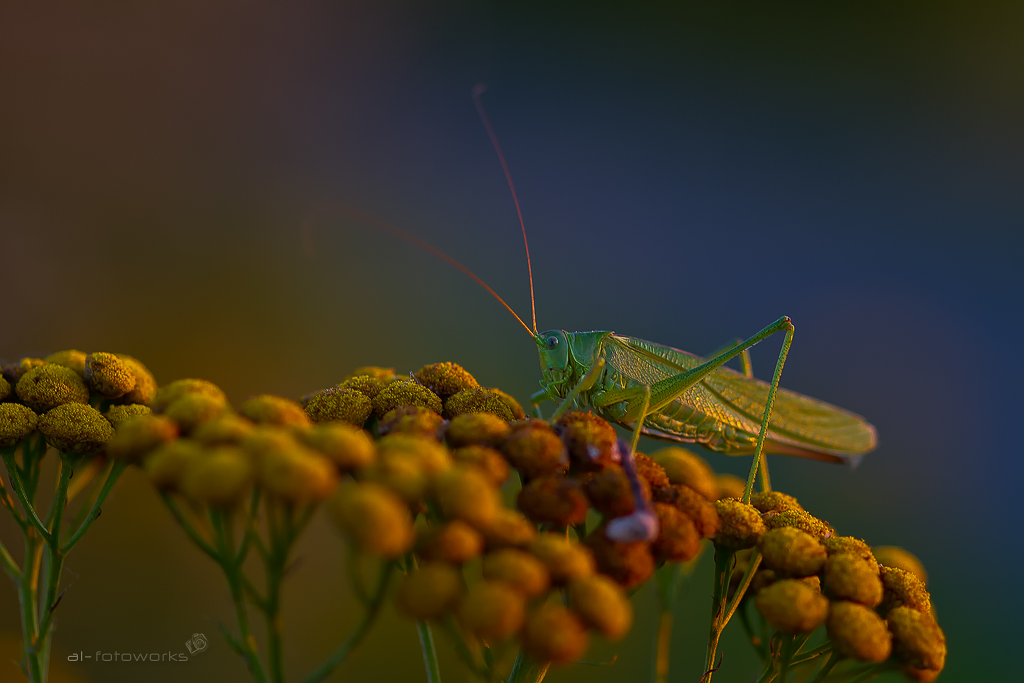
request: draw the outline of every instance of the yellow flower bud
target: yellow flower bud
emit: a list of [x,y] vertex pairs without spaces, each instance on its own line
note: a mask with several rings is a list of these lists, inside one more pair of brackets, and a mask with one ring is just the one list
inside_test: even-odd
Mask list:
[[883,566],[880,572],[884,588],[884,603],[882,607],[883,612],[887,612],[895,607],[904,606],[926,613],[931,613],[932,609],[930,596],[923,582],[913,573],[903,569],[895,567]]
[[184,395],[167,405],[163,411],[163,415],[175,421],[184,433],[188,433],[204,422],[214,419],[229,410],[226,399],[215,395],[196,392]]
[[104,416],[111,424],[115,429],[125,422],[135,417],[142,415],[148,415],[153,412],[149,407],[143,404],[122,404],[110,406],[104,414]]
[[[625,516],[633,512],[636,505],[630,481],[621,467],[617,464],[610,464],[601,470],[586,474],[584,478],[584,487],[586,498],[594,508],[604,516],[609,518]],[[650,487],[646,480],[641,477],[640,482],[646,499],[651,499]]]
[[519,402],[512,396],[498,388],[490,388],[487,390],[499,397],[506,405],[509,409],[512,415],[514,420],[525,420],[526,418],[525,412]]
[[167,416],[145,414],[130,419],[120,423],[107,446],[107,452],[113,458],[135,462],[160,445],[172,441],[177,438],[179,431],[177,424]]
[[495,448],[500,447],[511,431],[508,422],[493,414],[480,412],[462,413],[451,420],[447,427],[445,434],[446,441],[451,448],[458,448],[471,445],[487,446]]
[[479,384],[474,377],[458,364],[450,362],[443,362],[424,366],[413,374],[416,380],[435,394],[443,401],[455,394],[470,389],[478,388]]
[[893,648],[898,657],[905,663],[916,669],[941,670],[944,666],[947,651],[945,636],[931,615],[904,606],[892,609],[887,616],[889,628],[893,635]]
[[489,553],[483,557],[482,574],[485,579],[505,582],[521,592],[528,598],[536,597],[546,592],[550,584],[550,576],[544,564],[530,553],[514,548],[503,548]]
[[248,399],[242,405],[239,411],[241,415],[258,424],[268,424],[280,426],[291,426],[304,427],[310,425],[311,421],[301,405],[297,402],[283,397],[267,394],[261,394]]
[[398,496],[382,486],[369,482],[346,481],[341,484],[329,501],[329,507],[334,521],[344,534],[352,539],[357,546],[366,552],[386,558],[399,557],[412,546],[414,539],[413,523],[409,509]]
[[610,577],[627,590],[640,586],[654,573],[655,566],[654,559],[650,551],[650,543],[634,542],[629,543],[613,541],[606,536],[603,524],[588,535],[585,544],[592,552],[599,572]]
[[724,473],[718,473],[714,476],[718,488],[718,492],[715,499],[718,500],[726,498],[731,498],[742,499],[745,492],[745,480],[735,475]]
[[226,404],[227,398],[223,391],[216,385],[206,380],[190,378],[174,381],[158,389],[150,404],[154,411],[158,413],[164,412],[170,405],[179,399],[194,394],[212,397],[220,400],[221,404]]
[[99,352],[87,354],[85,364],[85,382],[91,391],[105,398],[112,399],[121,397],[134,389],[136,378],[131,366],[113,353]]
[[453,463],[451,456],[446,448],[433,439],[402,434],[396,434],[380,439],[378,444],[379,458],[384,459],[393,457],[398,458],[408,458],[416,460],[428,475],[435,475],[451,467]]
[[36,413],[29,408],[20,404],[10,403],[0,403],[0,448],[10,448],[18,444],[23,439],[36,430],[38,419]]
[[758,545],[764,559],[764,565],[784,576],[796,578],[817,574],[824,565],[827,558],[826,550],[816,538],[794,527],[783,527],[769,531],[760,537]]
[[828,538],[823,539],[822,542],[829,556],[840,554],[851,554],[872,564],[878,564],[870,548],[863,540],[850,536],[833,536]]
[[569,539],[563,534],[543,531],[529,544],[529,551],[545,565],[554,584],[561,585],[593,575],[596,570],[595,560],[591,551],[580,543]]
[[482,471],[495,486],[501,486],[508,478],[510,474],[510,467],[500,452],[492,448],[476,445],[470,445],[455,449],[452,453],[453,460],[464,465],[476,467]]
[[587,498],[580,483],[575,479],[563,476],[556,475],[539,477],[532,480],[521,489],[517,497],[517,507],[530,519],[538,523],[546,523],[562,526],[576,525],[585,521],[589,507]]
[[38,419],[37,428],[45,437],[48,444],[61,452],[79,454],[91,453],[102,449],[114,435],[114,429],[100,413],[90,406],[80,403],[65,403],[50,410]]
[[796,498],[787,494],[777,491],[769,491],[767,492],[756,492],[751,495],[750,502],[760,513],[775,512],[783,512],[789,510],[804,510],[798,502]]
[[391,410],[400,406],[411,405],[424,407],[438,414],[442,413],[442,403],[440,398],[424,386],[410,380],[411,381],[399,381],[388,383],[372,400],[373,412],[380,420]]
[[[336,386],[337,389],[348,389],[355,390],[363,394],[371,400],[383,389],[388,380],[369,375],[358,375],[349,378],[343,381]],[[386,379],[390,379],[393,375],[393,374]]]
[[485,529],[494,520],[502,506],[498,491],[485,476],[476,469],[459,465],[437,475],[433,482],[435,497],[444,516],[449,520],[460,519],[479,529]]
[[11,393],[11,386],[7,379],[0,375],[0,402],[6,401]]
[[802,510],[791,509],[780,512],[768,512],[763,515],[764,524],[768,530],[784,527],[794,527],[802,530],[820,539],[828,538],[834,535],[833,529],[824,521],[817,518]]
[[571,411],[564,414],[557,422],[557,426],[573,463],[584,471],[599,469],[614,463],[614,458],[617,453],[615,446],[618,436],[611,424],[593,413]]
[[716,507],[721,523],[720,529],[713,539],[716,545],[737,549],[752,548],[766,530],[765,525],[760,514],[753,506],[745,504],[738,500],[732,499],[722,499],[715,502]]
[[87,404],[89,400],[89,392],[84,382],[72,368],[51,364],[45,364],[34,367],[23,374],[17,382],[16,391],[18,398],[37,413],[43,413],[63,404],[72,403]]
[[444,424],[444,418],[439,414],[421,406],[410,406],[400,406],[391,410],[381,418],[378,424],[377,432],[380,436],[395,435],[399,434],[439,440]]
[[522,642],[524,650],[538,662],[565,663],[580,659],[585,653],[589,644],[589,636],[585,626],[580,618],[560,604],[552,603],[544,603],[530,613],[523,629]]
[[345,423],[335,422],[315,425],[311,428],[300,433],[298,437],[301,442],[325,455],[342,471],[349,471],[370,465],[376,457],[376,447],[370,436],[363,430]]
[[365,394],[355,389],[339,386],[316,392],[304,398],[302,404],[307,414],[314,423],[341,422],[347,423],[360,428],[373,412],[371,399]]
[[525,599],[522,594],[503,582],[482,580],[471,585],[459,603],[458,612],[458,620],[466,631],[490,642],[500,642],[510,637],[519,631],[525,619]]
[[232,413],[222,413],[218,416],[200,424],[192,431],[190,437],[207,446],[235,444],[240,444],[255,431],[255,426],[251,421],[239,415]]
[[502,452],[511,465],[528,478],[564,473],[568,467],[568,460],[561,439],[545,423],[538,421],[532,421],[514,429],[502,446]]
[[149,405],[154,400],[157,390],[157,382],[146,366],[131,356],[124,354],[115,354],[120,360],[130,368],[135,377],[134,387],[118,399],[119,403]]
[[236,505],[243,501],[248,494],[253,480],[253,472],[249,460],[239,447],[231,446],[219,446],[211,449],[204,455],[188,462],[182,477],[181,490],[185,497],[195,502],[213,507],[228,508]]
[[785,579],[780,580],[761,590],[756,596],[755,605],[772,627],[782,632],[790,634],[808,633],[819,627],[826,619],[830,601],[799,580]]
[[718,487],[713,470],[703,458],[683,448],[676,446],[671,446],[662,449],[652,454],[652,459],[664,468],[671,484],[685,485],[695,490],[709,500],[715,500],[718,496]]
[[715,504],[690,487],[683,485],[672,485],[665,487],[656,487],[652,489],[653,497],[655,501],[669,504],[675,507],[692,519],[703,538],[710,538],[719,532],[721,522]]
[[488,389],[480,388],[475,388],[462,391],[453,395],[444,402],[444,413],[449,419],[453,419],[463,414],[481,412],[490,413],[508,422],[514,419],[513,411],[509,406],[504,397]]
[[439,526],[430,526],[417,535],[417,554],[426,560],[456,564],[462,564],[480,555],[483,550],[484,542],[480,532],[461,520],[455,520]]
[[653,507],[659,523],[659,532],[650,549],[658,560],[674,561],[685,561],[695,558],[701,551],[701,535],[692,519],[675,507],[664,503],[656,502]]
[[902,569],[913,573],[923,584],[927,585],[927,574],[921,561],[914,555],[901,547],[891,546],[877,546],[871,550],[880,565]]
[[501,506],[494,517],[486,526],[481,529],[487,547],[491,549],[506,547],[525,547],[530,544],[537,535],[537,530],[533,523],[518,511]]
[[866,662],[882,662],[888,658],[892,648],[891,637],[885,622],[875,611],[856,602],[838,601],[830,604],[826,626],[829,637],[835,651],[844,656]]
[[569,585],[569,602],[571,610],[581,617],[586,624],[594,628],[610,640],[619,640],[628,633],[632,625],[633,613],[632,606],[623,589],[606,576],[598,575],[591,575],[573,580]]
[[881,603],[883,595],[883,585],[879,577],[878,566],[852,554],[838,554],[829,557],[825,565],[823,586],[826,592],[834,599],[842,599],[854,601],[870,607],[875,607]]
[[81,351],[73,349],[59,351],[51,354],[41,359],[45,362],[63,366],[73,369],[84,381],[85,377],[86,358],[87,354]]
[[389,368],[374,366],[362,366],[357,368],[345,378],[345,381],[356,378],[368,376],[381,381],[385,381],[395,377],[395,372],[394,368]]
[[398,612],[417,620],[439,619],[455,609],[464,590],[464,582],[460,571],[451,565],[437,562],[430,562],[404,576],[398,587],[395,600]]
[[143,461],[143,468],[156,488],[163,491],[176,491],[180,490],[184,475],[194,462],[207,456],[201,445],[188,439],[179,439],[158,445]]
[[294,449],[287,451],[277,451],[270,453],[263,459],[259,472],[259,481],[264,490],[269,494],[294,504],[318,502],[328,497],[337,483],[336,471],[331,462],[325,458],[296,444]]

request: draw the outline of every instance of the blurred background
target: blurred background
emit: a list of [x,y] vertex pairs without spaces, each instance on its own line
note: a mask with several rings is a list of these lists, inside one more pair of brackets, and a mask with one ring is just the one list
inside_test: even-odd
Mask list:
[[[0,246],[4,269],[0,356],[4,362],[65,348],[127,352],[146,362],[161,383],[192,375],[215,381],[237,402],[262,391],[293,397],[334,384],[357,365],[378,364],[404,371],[448,359],[526,402],[540,377],[534,345],[508,313],[462,274],[412,246],[348,219],[332,207],[351,206],[398,225],[461,260],[529,319],[526,262],[512,199],[469,94],[478,81],[516,183],[532,248],[539,328],[606,329],[703,354],[789,314],[797,330],[782,384],[865,415],[878,429],[880,447],[855,468],[773,457],[773,482],[844,533],[910,549],[923,560],[950,652],[943,681],[1011,680],[1020,667],[1005,655],[1020,642],[1019,514],[1021,390],[1021,230],[1024,223],[1024,12],[1019,4],[832,5],[787,12],[772,6],[551,6],[547,3],[294,2],[281,4],[218,2],[5,4],[0,10]],[[244,668],[215,631],[232,613],[220,574],[182,535],[139,473],[130,470],[67,566],[53,654],[56,681],[243,681]],[[344,583],[342,544],[319,518],[300,549],[302,563],[286,593],[287,669],[298,679],[343,639],[360,614]],[[414,627],[389,613],[335,680],[424,679]],[[614,667],[555,671],[549,681],[636,681],[648,676],[655,617],[653,585],[638,594],[637,624],[626,642],[592,647],[591,659],[620,657]],[[706,640],[711,564],[706,556],[679,606],[671,680],[697,682]],[[179,650],[196,631],[210,637],[208,652],[184,665],[68,663],[72,651]],[[0,596],[0,681],[15,680],[18,622],[15,590],[5,583]],[[752,681],[758,673],[752,653],[734,636],[716,681]],[[781,338],[754,349],[754,373],[769,379]],[[468,679],[445,644],[441,662],[449,680]],[[715,469],[740,473],[747,461],[708,454]]]

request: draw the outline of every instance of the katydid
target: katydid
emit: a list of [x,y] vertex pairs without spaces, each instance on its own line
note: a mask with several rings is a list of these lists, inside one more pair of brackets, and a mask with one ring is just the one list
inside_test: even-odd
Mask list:
[[[542,375],[541,390],[530,398],[535,416],[541,417],[540,403],[547,399],[559,404],[550,419],[556,419],[571,408],[586,409],[633,432],[631,444],[619,443],[619,458],[636,491],[640,491],[632,461],[641,434],[664,441],[698,444],[726,455],[754,455],[743,498],[748,502],[758,469],[764,491],[771,487],[763,455],[769,453],[794,455],[835,462],[852,462],[875,447],[876,435],[873,426],[860,416],[827,403],[778,387],[795,328],[789,318],[784,316],[747,339],[735,343],[707,359],[685,351],[607,331],[572,332],[556,329],[541,333],[537,330],[529,250],[523,219],[509,169],[479,97],[483,86],[476,86],[472,97],[497,153],[511,191],[522,230],[529,271],[533,327],[528,326],[503,299],[470,270],[439,250],[399,229],[360,213],[360,218],[417,245],[453,265],[481,285],[516,318],[538,345]],[[652,540],[657,534],[657,523],[647,505],[639,505],[636,513],[609,526],[607,534],[620,540]],[[748,349],[780,331],[785,335],[771,383],[753,378]],[[743,373],[724,365],[738,356],[742,359]]]

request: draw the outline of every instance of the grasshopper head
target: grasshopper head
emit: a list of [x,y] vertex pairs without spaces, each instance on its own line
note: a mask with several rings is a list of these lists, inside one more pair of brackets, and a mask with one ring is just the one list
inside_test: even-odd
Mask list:
[[540,363],[545,385],[556,387],[566,382],[569,374],[569,345],[566,334],[563,330],[551,330],[536,335],[535,340],[539,349]]

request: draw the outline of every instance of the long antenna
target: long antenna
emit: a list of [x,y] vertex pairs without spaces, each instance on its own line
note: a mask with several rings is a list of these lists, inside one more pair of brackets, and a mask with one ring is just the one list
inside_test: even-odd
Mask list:
[[481,286],[503,305],[527,331],[531,337],[538,337],[504,300],[488,285],[479,277],[458,261],[426,242],[400,229],[373,216],[341,204],[336,204],[332,207],[343,214],[396,236],[426,251],[450,264],[468,276]]
[[512,194],[521,226],[526,252],[530,285],[531,305],[533,328],[533,334],[537,335],[534,289],[532,274],[532,267],[525,227],[513,181],[508,167],[498,141],[482,104],[480,96],[486,89],[486,84],[480,82],[472,89],[472,96],[478,112],[483,122],[498,156]]

